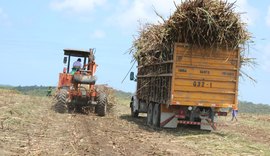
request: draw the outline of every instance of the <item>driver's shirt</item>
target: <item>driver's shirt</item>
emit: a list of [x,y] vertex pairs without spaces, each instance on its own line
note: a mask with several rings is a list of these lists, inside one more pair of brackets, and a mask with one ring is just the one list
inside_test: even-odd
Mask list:
[[76,60],[73,64],[73,67],[76,67],[79,68],[77,67],[81,68],[81,62],[77,61]]

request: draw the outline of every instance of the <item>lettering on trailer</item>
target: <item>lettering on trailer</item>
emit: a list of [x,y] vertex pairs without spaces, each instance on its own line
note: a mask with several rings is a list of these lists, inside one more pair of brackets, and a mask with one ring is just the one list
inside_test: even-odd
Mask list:
[[225,76],[233,76],[236,75],[232,72],[223,72],[221,73]]
[[181,68],[180,67],[179,72],[187,72],[187,69]]
[[205,87],[212,88],[212,82],[196,81],[193,81],[193,86],[196,87]]
[[200,70],[200,74],[203,74],[210,75],[210,71],[208,70]]

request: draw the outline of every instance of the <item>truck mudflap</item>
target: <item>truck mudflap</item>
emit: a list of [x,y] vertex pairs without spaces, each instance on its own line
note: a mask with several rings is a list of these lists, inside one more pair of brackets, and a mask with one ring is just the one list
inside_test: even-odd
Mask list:
[[176,128],[178,124],[178,119],[176,117],[175,113],[171,112],[161,112],[160,121],[160,127],[171,128]]
[[208,131],[216,130],[217,129],[216,124],[216,123],[211,121],[211,119],[202,119],[200,123],[200,129],[205,130],[210,130]]

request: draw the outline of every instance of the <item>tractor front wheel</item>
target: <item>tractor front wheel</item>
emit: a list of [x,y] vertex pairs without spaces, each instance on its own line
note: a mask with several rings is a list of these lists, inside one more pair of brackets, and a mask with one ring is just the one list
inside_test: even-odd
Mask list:
[[107,103],[108,103],[107,100],[107,95],[104,93],[100,93],[97,99],[97,104],[95,108],[95,112],[96,112],[98,116],[104,116],[106,115]]

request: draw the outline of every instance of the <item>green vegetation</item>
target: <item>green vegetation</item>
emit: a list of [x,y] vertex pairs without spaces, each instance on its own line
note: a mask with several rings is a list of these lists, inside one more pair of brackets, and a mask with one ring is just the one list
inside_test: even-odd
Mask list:
[[132,93],[130,93],[118,90],[115,90],[114,93],[116,97],[118,103],[122,105],[129,105],[131,99]]
[[[0,89],[5,89],[14,90],[20,92],[22,94],[26,95],[41,96],[45,96],[47,95],[47,91],[49,87],[50,86],[36,86],[38,85],[30,86],[16,86],[16,87],[8,85],[0,85]],[[55,87],[51,87],[53,88],[53,92],[54,94]]]
[[12,89],[13,87],[14,86],[6,85],[0,85],[0,89]]
[[[17,90],[23,94],[28,95],[41,96],[45,96],[47,95],[47,91],[49,87],[47,86],[38,86],[34,85],[36,86],[22,86],[14,87],[13,89]],[[53,91],[54,89],[56,87],[53,87]]]
[[241,101],[239,103],[239,112],[242,113],[248,113],[263,114],[270,114],[270,105],[264,104],[255,104],[251,102]]

